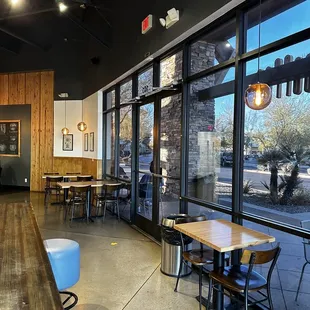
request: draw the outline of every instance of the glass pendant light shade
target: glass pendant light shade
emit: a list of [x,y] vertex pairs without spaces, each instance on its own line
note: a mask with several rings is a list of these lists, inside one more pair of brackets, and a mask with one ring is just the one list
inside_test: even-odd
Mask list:
[[66,127],[64,127],[61,131],[63,135],[65,135],[69,134],[69,129]]
[[265,108],[270,104],[272,97],[272,93],[271,89],[268,84],[258,82],[258,83],[250,85],[245,92],[245,102],[248,107],[254,110],[261,110]]
[[87,127],[86,123],[82,121],[83,122],[78,123],[77,127],[79,131],[84,132],[87,128]]

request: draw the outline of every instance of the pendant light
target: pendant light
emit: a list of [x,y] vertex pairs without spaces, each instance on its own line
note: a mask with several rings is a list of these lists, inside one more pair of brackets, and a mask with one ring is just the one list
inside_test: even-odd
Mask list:
[[69,134],[69,130],[66,125],[66,99],[65,102],[65,125],[64,129],[63,127],[61,131],[63,135],[65,135]]
[[258,62],[258,82],[249,86],[245,92],[244,99],[245,97],[245,102],[248,107],[254,110],[261,110],[265,108],[270,104],[272,97],[272,93],[271,89],[268,84],[259,82],[260,78],[260,63],[261,41],[261,18],[262,20],[261,11],[261,5],[262,7],[261,0],[260,0],[259,15],[259,39]]
[[82,132],[83,132],[87,129],[87,125],[86,124],[83,120],[83,100],[82,102],[82,122],[79,122],[77,126],[78,130]]

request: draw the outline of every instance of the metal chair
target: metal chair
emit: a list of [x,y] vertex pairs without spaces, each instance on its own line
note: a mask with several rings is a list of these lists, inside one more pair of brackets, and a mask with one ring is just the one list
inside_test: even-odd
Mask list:
[[[225,290],[223,293],[240,303],[241,303],[238,297],[234,298],[233,293],[238,295],[240,294],[244,294],[244,309],[248,310],[250,307],[268,300],[269,305],[269,309],[274,309],[272,303],[270,283],[272,274],[281,250],[278,244],[275,248],[265,251],[260,251],[244,250],[242,256],[240,265],[234,265],[214,270],[209,273],[210,283],[209,282],[208,304],[207,309],[210,309],[212,290],[217,284],[221,284],[224,289],[228,290],[230,294],[225,293]],[[272,262],[269,268],[267,279],[265,278],[257,272],[253,270],[254,265],[260,265]],[[249,303],[248,299],[249,297],[249,292],[257,292],[265,298],[256,301]],[[267,295],[260,290],[265,289],[267,290]]]
[[[102,194],[97,196],[96,201],[97,199],[96,206],[97,210],[96,214],[98,217],[98,212],[101,207],[103,209],[103,213],[102,222],[104,222],[107,207],[109,204],[113,206],[114,209],[116,208],[118,219],[120,221],[119,200],[119,196],[120,190],[123,186],[124,185],[119,183],[117,184],[108,184],[103,186],[102,189]],[[115,214],[115,210],[114,211]]]
[[[181,233],[180,234],[182,253],[182,257],[180,263],[179,271],[174,291],[177,292],[179,281],[182,271],[183,265],[185,264],[191,268],[186,262],[188,262],[198,267],[199,269],[199,310],[202,306],[202,283],[203,267],[208,264],[213,264],[213,249],[205,249],[203,244],[200,242],[200,249],[195,249],[188,251],[185,250],[185,245],[190,243],[194,240],[186,236]],[[180,224],[205,221],[208,219],[204,216],[194,216],[191,217],[176,219],[175,223]]]
[[86,186],[72,186],[70,187],[70,191],[72,195],[67,201],[65,213],[65,219],[66,221],[68,211],[69,211],[71,207],[71,216],[70,220],[71,224],[74,218],[74,212],[76,207],[80,207],[85,208],[86,219],[88,223],[89,216],[88,203],[88,196],[90,189],[91,191],[91,187],[92,186],[88,185]]
[[[307,264],[310,264],[310,239],[303,238],[304,254],[305,262],[303,266],[301,274],[297,291],[295,299],[295,301],[297,301],[301,285],[305,269],[305,266],[306,268]],[[301,226],[301,227],[306,229],[310,230],[310,220],[305,220],[300,222]]]
[[77,181],[79,182],[92,181],[92,179],[93,179],[91,175],[87,176],[77,176]]
[[56,184],[63,181],[63,177],[59,176],[51,176],[51,175],[46,177],[45,191],[44,204],[47,207],[49,199],[53,192],[54,191],[55,191],[57,202],[60,203],[60,197],[61,187],[60,187]]

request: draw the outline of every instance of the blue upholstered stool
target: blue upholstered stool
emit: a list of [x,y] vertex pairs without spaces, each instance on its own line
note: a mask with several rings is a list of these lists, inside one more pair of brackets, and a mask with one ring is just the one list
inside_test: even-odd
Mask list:
[[[63,305],[70,303],[71,304],[63,309],[71,309],[77,304],[78,298],[74,293],[66,291],[62,291],[71,287],[77,283],[79,279],[80,275],[80,248],[78,243],[72,240],[66,239],[50,239],[43,241],[48,255],[59,292],[62,294],[68,295],[66,299],[64,300]],[[74,302],[69,300],[74,297]]]

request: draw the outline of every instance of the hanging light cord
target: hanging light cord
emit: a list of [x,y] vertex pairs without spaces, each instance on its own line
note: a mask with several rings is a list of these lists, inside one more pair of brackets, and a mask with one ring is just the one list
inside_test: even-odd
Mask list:
[[65,129],[67,127],[66,124],[66,99],[65,102]]
[[259,23],[258,27],[259,25],[258,31],[259,29],[259,39],[258,37],[259,42],[257,43],[259,43],[258,52],[258,83],[260,83],[260,63],[261,47],[261,27],[262,11],[261,7],[262,5],[262,1],[260,0],[259,11]]

